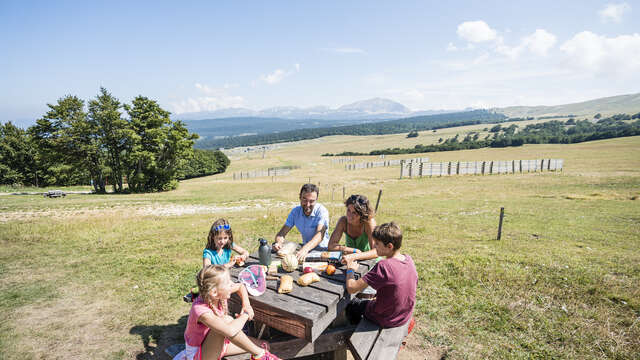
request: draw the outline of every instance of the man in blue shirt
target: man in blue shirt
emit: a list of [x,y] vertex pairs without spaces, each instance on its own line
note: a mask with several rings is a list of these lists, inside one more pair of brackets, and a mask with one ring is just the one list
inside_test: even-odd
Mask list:
[[296,253],[296,257],[302,262],[310,250],[326,250],[329,242],[329,214],[327,209],[322,205],[317,202],[319,191],[318,187],[314,184],[304,184],[300,191],[300,205],[293,208],[290,212],[284,225],[276,235],[273,247],[276,251],[280,249],[285,240],[287,234],[294,225],[302,235],[303,244],[302,248]]

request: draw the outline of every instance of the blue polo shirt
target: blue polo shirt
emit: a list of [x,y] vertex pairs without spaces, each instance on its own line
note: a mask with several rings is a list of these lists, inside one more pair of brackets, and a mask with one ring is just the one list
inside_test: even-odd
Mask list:
[[310,215],[311,216],[306,216],[301,206],[299,205],[293,208],[290,212],[285,223],[285,225],[291,228],[295,226],[301,234],[304,245],[311,240],[315,234],[319,224],[325,225],[327,229],[321,242],[316,248],[316,250],[326,250],[329,242],[329,214],[327,209],[323,205],[316,203]]

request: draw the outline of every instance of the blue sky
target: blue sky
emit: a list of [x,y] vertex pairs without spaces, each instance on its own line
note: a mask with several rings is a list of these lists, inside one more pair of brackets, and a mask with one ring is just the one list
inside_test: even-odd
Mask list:
[[35,119],[45,114],[48,104],[69,93],[90,100],[102,85],[124,103],[141,94],[159,101],[164,108],[176,114],[232,107],[244,107],[256,110],[278,106],[337,106],[373,97],[390,98],[416,110],[523,105],[552,105],[640,91],[640,25],[632,20],[640,15],[640,2],[572,1],[454,1],[438,2],[416,1],[266,1],[262,2],[218,1],[189,2],[133,1],[70,1],[60,2],[4,0],[0,2],[0,121]]

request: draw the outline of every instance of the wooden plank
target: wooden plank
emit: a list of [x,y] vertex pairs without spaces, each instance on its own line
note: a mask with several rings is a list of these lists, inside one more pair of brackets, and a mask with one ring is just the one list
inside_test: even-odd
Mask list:
[[[350,326],[333,329],[328,329],[324,332],[313,342],[309,342],[303,339],[291,339],[269,343],[270,351],[274,354],[283,359],[289,359],[299,357],[312,355],[327,352],[346,349],[346,343],[356,327]],[[240,354],[224,358],[228,360],[243,360],[247,359],[247,354]]]
[[363,318],[358,325],[349,339],[347,344],[355,360],[363,360],[367,359],[377,340],[381,328],[376,324],[364,318]]
[[382,329],[378,338],[378,339],[373,347],[367,360],[391,360],[396,359],[398,352],[404,338],[407,334],[408,330],[409,320],[406,324],[398,327]]

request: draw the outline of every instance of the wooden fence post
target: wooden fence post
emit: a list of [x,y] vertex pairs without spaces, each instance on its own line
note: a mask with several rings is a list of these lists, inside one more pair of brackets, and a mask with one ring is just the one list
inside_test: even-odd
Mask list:
[[460,173],[460,163],[458,160],[456,167],[456,175],[459,175]]
[[404,160],[401,160],[400,163],[400,179],[402,179],[404,174],[404,162],[405,164]]
[[501,207],[500,214],[499,224],[498,231],[497,240],[500,240],[501,238],[502,226],[504,215],[504,207]]
[[490,164],[489,170],[489,174],[493,174],[493,169],[494,161],[491,161]]
[[344,202],[345,198],[345,187],[343,184],[342,193],[342,199]]
[[481,167],[482,175],[485,175],[485,161],[484,162],[483,160],[482,165]]
[[379,204],[380,202],[381,195],[382,193],[382,189],[380,189],[379,192],[378,197],[376,203],[375,209],[375,213],[377,213]]

